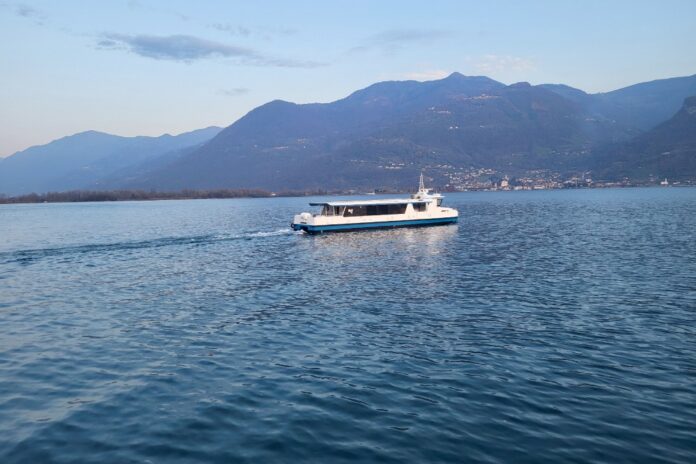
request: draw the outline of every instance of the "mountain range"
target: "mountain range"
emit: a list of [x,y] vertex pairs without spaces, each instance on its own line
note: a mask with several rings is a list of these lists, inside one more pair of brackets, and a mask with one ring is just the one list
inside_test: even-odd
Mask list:
[[6,158],[0,160],[0,193],[9,194],[20,194],[34,192],[60,191],[87,188],[99,188],[101,183],[115,174],[122,172],[127,173],[129,168],[140,172],[153,164],[167,164],[188,150],[193,150],[219,133],[222,128],[210,127],[174,136],[167,134],[157,137],[123,137],[95,131],[88,131],[61,138],[45,145],[31,147]]
[[77,134],[0,159],[0,193],[15,194],[75,189],[152,189],[161,190],[235,188],[282,190],[409,188],[422,169],[436,186],[455,188],[473,179],[495,176],[528,176],[538,172],[568,177],[583,173],[599,180],[664,178],[696,180],[696,96],[696,75],[648,82],[605,93],[592,94],[561,84],[532,85],[525,83],[506,85],[486,77],[453,74],[443,79],[425,82],[409,81],[380,82],[331,103],[296,104],[279,100],[262,105],[224,129],[213,127],[175,136],[125,138],[93,131]]

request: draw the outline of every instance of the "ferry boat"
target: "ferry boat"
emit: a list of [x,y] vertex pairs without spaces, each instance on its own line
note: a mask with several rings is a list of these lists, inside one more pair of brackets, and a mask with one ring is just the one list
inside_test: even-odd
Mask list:
[[458,219],[458,211],[452,208],[442,207],[443,195],[436,193],[430,193],[430,189],[425,189],[423,177],[421,173],[418,192],[405,199],[357,200],[347,200],[312,203],[308,205],[322,207],[320,214],[313,214],[305,212],[294,216],[291,226],[295,231],[303,231],[310,234],[318,234],[326,232],[401,227],[438,225],[456,223]]

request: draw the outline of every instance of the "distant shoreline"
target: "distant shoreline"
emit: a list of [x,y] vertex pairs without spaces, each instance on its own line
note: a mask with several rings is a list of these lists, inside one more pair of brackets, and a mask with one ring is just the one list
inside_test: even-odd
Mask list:
[[[276,192],[254,189],[215,189],[213,190],[185,190],[169,192],[133,190],[99,191],[85,191],[81,190],[61,192],[51,192],[40,194],[33,193],[15,196],[0,196],[0,205],[5,204],[67,203],[100,202],[175,200],[248,198],[299,197],[316,196],[405,194],[409,192],[396,190],[381,190],[373,192],[367,192],[355,190],[337,191],[320,190],[312,191],[294,191]],[[541,188],[526,188],[522,189],[508,188],[472,188],[452,190],[444,189],[438,190],[446,193],[479,192],[532,191],[593,189],[612,188],[666,187],[659,184],[649,183],[619,184],[605,184]],[[694,187],[696,184],[687,183],[674,185],[668,187]]]
[[332,194],[332,192],[321,191],[309,192],[298,192],[292,191],[277,193],[256,189],[227,189],[197,190],[187,189],[187,190],[164,192],[160,191],[126,190],[105,191],[79,190],[60,192],[34,193],[8,197],[0,196],[0,204],[62,203],[95,202],[142,201],[175,200],[211,199],[248,198],[288,197],[297,196],[322,195]]

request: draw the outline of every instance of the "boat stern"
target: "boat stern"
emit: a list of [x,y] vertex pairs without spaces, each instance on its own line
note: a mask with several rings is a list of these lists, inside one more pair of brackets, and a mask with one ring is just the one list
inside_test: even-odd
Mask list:
[[311,223],[313,218],[311,214],[306,212],[302,213],[294,216],[291,224],[291,228],[295,231],[300,231],[302,230],[307,231],[309,227],[308,227]]

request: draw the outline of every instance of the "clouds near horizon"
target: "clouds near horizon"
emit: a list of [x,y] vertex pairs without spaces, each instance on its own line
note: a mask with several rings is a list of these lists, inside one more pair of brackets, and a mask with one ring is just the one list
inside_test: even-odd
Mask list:
[[46,14],[42,11],[33,7],[26,3],[10,3],[0,2],[0,7],[4,8],[8,8],[13,11],[16,16],[32,21],[37,25],[42,26],[47,18]]
[[219,95],[227,96],[232,97],[236,97],[247,94],[251,91],[251,89],[243,87],[238,87],[234,88],[224,89],[219,89],[217,93]]
[[438,69],[431,70],[427,70],[410,72],[403,75],[404,78],[409,80],[426,81],[443,79],[451,74],[451,72],[446,70]]
[[418,44],[424,44],[448,37],[452,34],[447,30],[429,29],[390,29],[374,34],[366,38],[363,43],[350,49],[350,52],[364,52],[372,50],[380,50],[386,52],[393,52],[409,45]]
[[473,65],[477,72],[486,74],[509,71],[518,72],[524,72],[533,71],[537,69],[535,61],[528,58],[506,55],[487,54],[475,60]]
[[203,59],[226,58],[233,59],[239,64],[254,66],[264,66],[298,68],[314,68],[325,65],[318,62],[268,56],[254,49],[205,39],[196,36],[179,34],[163,36],[139,34],[133,35],[114,33],[105,33],[97,43],[97,48],[105,50],[123,50],[147,58],[185,62],[189,63]]

